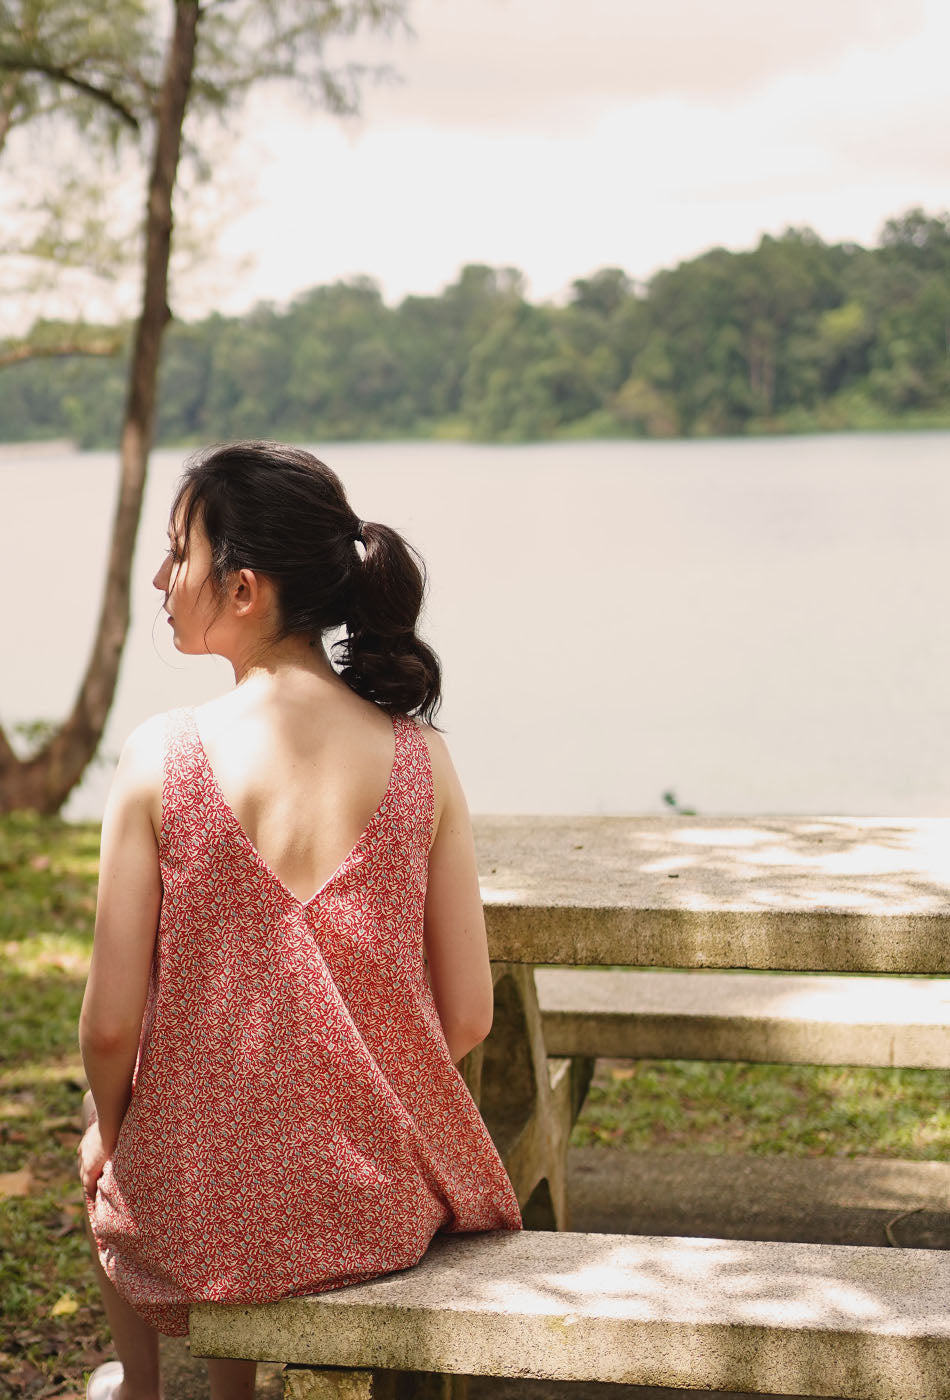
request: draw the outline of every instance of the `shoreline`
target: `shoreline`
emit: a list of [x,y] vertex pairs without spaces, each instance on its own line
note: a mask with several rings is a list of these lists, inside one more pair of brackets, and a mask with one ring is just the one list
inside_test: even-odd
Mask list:
[[[352,446],[439,445],[510,449],[567,444],[627,443],[641,445],[729,442],[742,443],[806,438],[942,434],[950,433],[949,415],[933,423],[897,422],[873,426],[847,427],[816,426],[794,430],[778,428],[737,434],[673,436],[646,436],[622,433],[585,435],[562,432],[550,437],[513,440],[507,439],[484,439],[434,433],[422,435],[399,435],[391,437],[339,438],[302,437],[278,434],[273,440],[299,443],[308,447],[319,441],[320,447],[341,445]],[[0,441],[0,466],[10,457],[40,457],[58,454],[90,455],[118,451],[118,444],[112,442],[91,446],[79,446],[68,438]],[[206,445],[203,441],[154,442],[150,453],[167,451],[194,452]]]

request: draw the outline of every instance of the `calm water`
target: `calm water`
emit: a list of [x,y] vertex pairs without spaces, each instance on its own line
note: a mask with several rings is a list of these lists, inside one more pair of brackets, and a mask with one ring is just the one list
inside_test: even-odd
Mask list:
[[[435,444],[332,445],[318,450],[343,477],[358,514],[397,525],[428,559],[432,581],[426,631],[444,661],[447,694],[441,720],[476,812],[662,812],[664,790],[705,814],[784,813],[950,815],[950,663],[947,638],[950,433],[674,443],[585,443],[506,448]],[[4,721],[64,715],[71,702],[94,624],[115,487],[114,457],[61,449],[0,447],[0,524],[7,598],[0,627],[3,663],[0,709]],[[175,654],[150,578],[163,554],[168,503],[183,454],[155,453],[136,555],[132,630],[103,750],[114,756],[132,725],[158,710],[211,697],[232,683],[226,662]],[[99,815],[109,771],[92,771],[66,807],[69,816]]]

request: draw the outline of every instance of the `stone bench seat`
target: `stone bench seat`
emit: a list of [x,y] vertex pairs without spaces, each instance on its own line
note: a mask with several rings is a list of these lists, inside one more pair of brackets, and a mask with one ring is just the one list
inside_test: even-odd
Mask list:
[[671,972],[548,968],[538,967],[534,972],[545,1043],[550,1055],[745,1061],[768,1063],[950,1068],[950,978],[861,977],[729,972]]
[[257,1306],[201,1304],[191,1308],[191,1350],[197,1355],[251,1358],[342,1370],[291,1371],[287,1393],[299,1397],[367,1397],[395,1393],[393,1372],[542,1378],[785,1395],[846,1397],[850,1400],[933,1400],[950,1396],[950,1256],[940,1251],[554,1232],[526,1231],[436,1236],[420,1263],[408,1270],[330,1292]]

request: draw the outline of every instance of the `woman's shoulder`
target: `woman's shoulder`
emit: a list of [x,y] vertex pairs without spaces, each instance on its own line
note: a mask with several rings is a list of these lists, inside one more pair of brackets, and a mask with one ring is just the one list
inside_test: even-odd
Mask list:
[[157,794],[160,802],[163,783],[166,753],[170,741],[176,731],[187,730],[193,720],[193,707],[182,706],[154,714],[143,720],[130,731],[121,749],[117,777],[144,793]]
[[155,713],[142,721],[130,731],[122,747],[120,762],[124,761],[128,767],[145,772],[157,772],[160,776],[169,723],[186,713],[184,708]]
[[149,717],[135,726],[126,739],[122,747],[110,794],[111,805],[130,811],[141,805],[147,810],[156,834],[160,827],[166,728],[171,712],[163,712]]
[[[167,759],[170,751],[183,744],[189,751],[200,736],[196,716],[209,708],[207,703],[201,706],[182,705],[154,714],[143,720],[130,731],[120,752],[120,764],[125,770],[156,787],[161,792]],[[210,702],[213,710],[215,702]]]

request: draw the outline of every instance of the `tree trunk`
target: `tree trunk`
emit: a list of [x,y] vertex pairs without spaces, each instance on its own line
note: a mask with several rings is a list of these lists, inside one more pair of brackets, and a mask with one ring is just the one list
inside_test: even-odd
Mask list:
[[125,414],[121,433],[119,490],[99,622],[87,668],[71,714],[41,751],[28,760],[19,760],[0,729],[0,812],[27,807],[51,814],[61,807],[93,756],[101,738],[114,695],[122,652],[129,627],[131,564],[143,496],[153,429],[161,337],[170,316],[167,304],[168,271],[172,230],[172,197],[180,156],[182,127],[192,79],[199,10],[198,0],[176,0],[174,30],[169,44],[156,111],[156,137],[148,189],[143,300],[132,349]]

